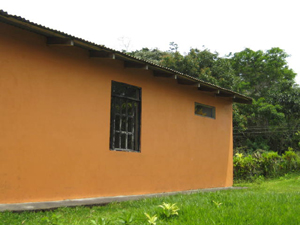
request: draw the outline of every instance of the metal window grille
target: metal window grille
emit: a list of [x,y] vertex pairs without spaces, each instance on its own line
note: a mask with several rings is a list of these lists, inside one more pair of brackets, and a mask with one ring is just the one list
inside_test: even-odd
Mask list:
[[113,150],[125,151],[129,151],[140,152],[140,132],[141,110],[141,88],[130,85],[123,83],[112,81],[111,104],[111,112],[110,135],[110,149]]
[[195,114],[198,115],[206,117],[213,118],[215,119],[216,118],[215,107],[211,106],[204,105],[199,103],[195,102]]

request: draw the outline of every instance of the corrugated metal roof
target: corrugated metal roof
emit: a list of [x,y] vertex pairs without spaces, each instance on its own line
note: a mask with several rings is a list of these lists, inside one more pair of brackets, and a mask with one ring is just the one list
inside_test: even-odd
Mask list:
[[199,90],[206,91],[212,91],[216,93],[216,96],[225,97],[232,97],[234,102],[236,102],[248,104],[252,104],[252,99],[248,97],[227,89],[218,86],[201,80],[191,76],[169,68],[156,64],[152,62],[131,56],[123,52],[112,49],[105,46],[94,43],[65,33],[57,30],[52,29],[30,21],[18,16],[8,14],[8,13],[0,9],[0,21],[33,32],[46,36],[48,38],[67,38],[71,40],[74,45],[91,51],[98,51],[103,52],[110,53],[114,54],[116,59],[119,59],[129,63],[133,63],[137,65],[144,65],[151,69],[155,73],[165,74],[166,76],[170,76],[174,75],[178,80],[179,83],[186,84],[193,84],[197,85]]

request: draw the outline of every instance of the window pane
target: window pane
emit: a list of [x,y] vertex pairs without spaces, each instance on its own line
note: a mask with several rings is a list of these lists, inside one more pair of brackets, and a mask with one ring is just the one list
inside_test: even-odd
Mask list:
[[120,98],[119,101],[120,108],[120,112],[121,114],[125,114],[126,112],[126,104],[125,100]]
[[138,96],[139,90],[135,89],[137,88],[128,87],[126,92],[126,96],[131,98],[138,99],[139,99],[139,94]]
[[128,135],[128,149],[133,150],[132,136],[133,135]]
[[121,129],[122,131],[126,131],[126,127],[127,121],[126,116],[123,116],[122,119],[122,124]]
[[121,134],[121,147],[122,149],[126,149],[127,148],[126,143],[127,142],[126,138],[126,134]]
[[127,90],[126,85],[125,87],[123,83],[113,82],[112,90],[112,94],[114,95],[125,96],[126,94],[126,88]]
[[207,117],[214,118],[215,118],[215,107],[203,105],[199,103],[195,103],[195,114]]
[[127,107],[127,111],[128,115],[133,115],[133,103],[131,100],[129,103],[128,101]]
[[128,118],[128,132],[132,132],[132,127],[133,129],[132,124],[133,126],[132,122],[132,118]]
[[137,112],[138,106],[137,102],[134,102],[133,105],[133,116],[135,116]]
[[114,147],[115,148],[120,148],[120,135],[117,131],[115,134]]
[[113,82],[112,93],[112,95],[117,96],[122,96],[130,98],[133,98],[138,100],[140,99],[139,92],[139,88],[138,88],[134,86],[128,85],[123,83]]
[[208,117],[213,117],[212,111],[214,110],[211,108],[203,107],[203,113]]
[[115,130],[118,130],[116,131],[120,130],[120,117],[121,116],[117,115],[115,117]]

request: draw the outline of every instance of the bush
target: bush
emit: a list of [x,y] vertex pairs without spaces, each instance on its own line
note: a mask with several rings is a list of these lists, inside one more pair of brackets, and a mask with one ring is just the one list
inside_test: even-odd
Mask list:
[[289,148],[289,150],[285,152],[282,156],[282,157],[284,160],[283,167],[287,170],[293,172],[300,168],[300,159],[299,155],[298,155],[294,152],[292,148]]
[[277,152],[269,151],[258,150],[249,154],[244,156],[243,153],[236,153],[233,159],[234,173],[234,180],[248,180],[252,181],[260,177],[268,178],[275,177],[279,177],[287,173],[293,172],[299,170],[300,170],[300,155],[294,152],[292,148],[290,148],[281,155],[280,156]]
[[251,155],[250,154],[245,157],[244,158],[242,153],[237,153],[234,158],[233,160],[234,168],[234,177],[239,179],[243,179],[245,180],[249,178],[255,177],[257,175],[258,161]]
[[261,155],[260,164],[261,172],[264,177],[276,177],[280,171],[280,167],[282,159],[280,155],[279,156],[277,152],[269,151],[271,152],[265,152]]

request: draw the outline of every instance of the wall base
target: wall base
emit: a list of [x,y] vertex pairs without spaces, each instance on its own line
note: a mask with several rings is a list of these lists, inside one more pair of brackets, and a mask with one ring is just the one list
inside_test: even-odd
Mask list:
[[219,188],[212,188],[192,190],[185,191],[171,192],[140,195],[121,196],[107,197],[87,198],[81,199],[63,200],[59,201],[37,202],[24,203],[8,204],[0,204],[0,211],[25,211],[46,210],[53,209],[61,207],[73,206],[102,205],[107,204],[111,202],[119,202],[133,200],[137,200],[147,198],[157,197],[164,196],[180,194],[190,194],[200,192],[217,191],[222,190],[245,189],[242,187],[223,187]]

